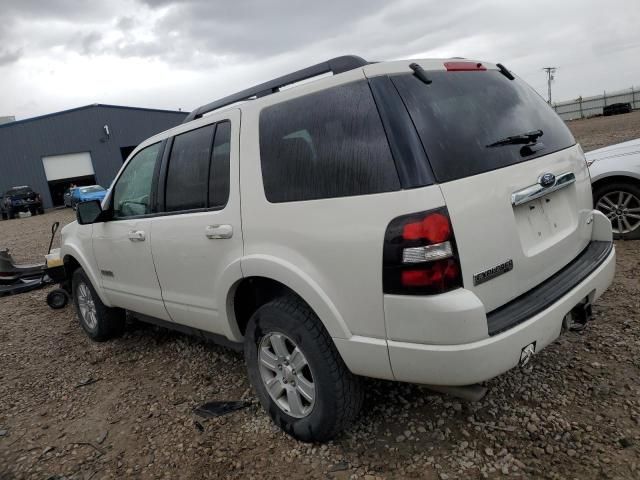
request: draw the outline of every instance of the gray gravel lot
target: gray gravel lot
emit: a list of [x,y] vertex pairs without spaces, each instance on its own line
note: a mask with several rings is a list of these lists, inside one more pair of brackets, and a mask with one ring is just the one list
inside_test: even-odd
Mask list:
[[[534,358],[529,370],[514,370],[487,383],[490,391],[485,400],[471,405],[414,385],[368,381],[364,413],[353,428],[327,446],[298,443],[276,429],[259,406],[249,387],[241,355],[176,333],[133,323],[123,338],[102,344],[92,343],[82,332],[72,307],[59,311],[50,310],[44,302],[46,290],[0,300],[0,479],[201,478],[474,478],[511,476],[525,478],[640,478],[640,355],[640,242],[617,242],[618,268],[614,284],[595,306],[595,320],[584,333],[569,333]],[[0,246],[9,246],[20,261],[37,260],[45,251],[52,221],[70,222],[74,215],[66,209],[44,215],[0,223]],[[248,408],[220,417],[206,420],[192,414],[195,407],[208,400],[241,400],[252,402]]]
[[[124,338],[104,344],[92,343],[81,331],[72,308],[53,312],[44,304],[44,290],[0,300],[0,478],[97,478],[276,478],[288,475],[294,478],[471,478],[512,476],[554,478],[640,478],[638,450],[640,440],[639,371],[640,321],[639,308],[640,242],[618,242],[618,271],[614,285],[597,304],[595,321],[584,334],[568,334],[535,358],[530,371],[514,370],[488,383],[491,392],[481,403],[469,404],[410,385],[370,381],[364,414],[354,428],[327,446],[300,444],[275,429],[251,393],[240,354],[165,330],[132,324]],[[69,221],[72,217],[69,211],[55,211],[42,216],[0,223],[0,245],[10,244],[21,259],[35,259],[46,248],[48,227],[53,220]],[[207,400],[250,400],[252,406],[226,416],[207,420],[194,416],[192,409]],[[27,244],[16,243],[26,233],[36,231]],[[90,378],[96,382],[79,387]]]

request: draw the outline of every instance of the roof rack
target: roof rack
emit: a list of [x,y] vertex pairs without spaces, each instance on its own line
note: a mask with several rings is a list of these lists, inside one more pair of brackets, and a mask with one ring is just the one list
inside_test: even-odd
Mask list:
[[349,71],[367,65],[369,62],[358,56],[352,55],[347,55],[334,58],[305,68],[252,87],[199,107],[193,111],[184,119],[183,123],[202,117],[205,114],[231,104],[255,98],[266,96],[279,91],[282,87],[330,72],[335,75]]

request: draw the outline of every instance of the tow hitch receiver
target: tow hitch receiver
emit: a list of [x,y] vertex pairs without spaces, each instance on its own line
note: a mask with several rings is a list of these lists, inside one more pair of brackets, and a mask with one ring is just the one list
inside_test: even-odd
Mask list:
[[536,343],[535,341],[522,348],[520,359],[518,364],[521,368],[526,366],[535,353]]
[[593,315],[592,310],[592,305],[588,295],[570,311],[563,319],[563,329],[566,331],[573,331],[575,332],[584,330],[587,324],[592,318]]

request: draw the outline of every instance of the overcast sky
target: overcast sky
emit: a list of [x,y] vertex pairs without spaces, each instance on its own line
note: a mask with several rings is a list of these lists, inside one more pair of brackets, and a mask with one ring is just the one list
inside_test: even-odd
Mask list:
[[104,103],[187,110],[256,83],[335,56],[352,53],[370,60],[458,56],[504,63],[546,97],[546,79],[542,66],[559,66],[553,89],[555,101],[640,85],[640,0],[485,0],[465,1],[397,0],[288,1],[280,0],[116,0],[96,1],[74,0],[0,0],[0,115],[14,115],[19,119],[92,103]]

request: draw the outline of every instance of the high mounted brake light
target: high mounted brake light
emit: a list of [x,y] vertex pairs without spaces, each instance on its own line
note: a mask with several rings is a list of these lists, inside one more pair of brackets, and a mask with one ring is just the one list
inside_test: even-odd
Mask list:
[[452,61],[450,62],[444,62],[444,65],[447,71],[486,71],[487,69],[481,64],[483,63],[475,62]]
[[383,258],[383,289],[385,293],[424,295],[443,293],[462,286],[461,271],[456,249],[454,234],[446,207],[399,217],[393,220],[386,229]]

